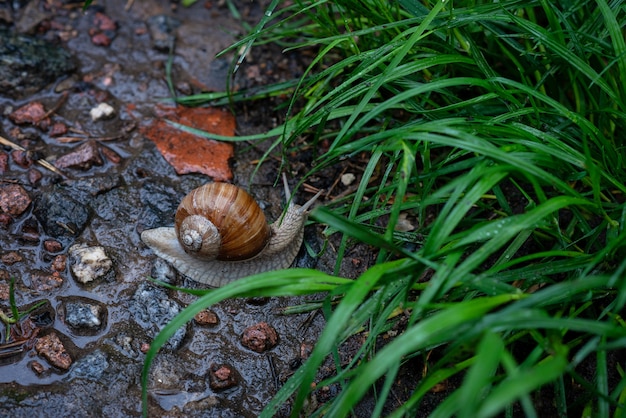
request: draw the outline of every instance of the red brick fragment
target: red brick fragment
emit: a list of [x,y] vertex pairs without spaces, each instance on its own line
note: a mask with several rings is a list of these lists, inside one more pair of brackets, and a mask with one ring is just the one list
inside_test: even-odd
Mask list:
[[235,120],[233,115],[228,111],[212,108],[187,108],[179,106],[175,108],[157,108],[159,118],[155,119],[150,125],[142,129],[142,133],[156,144],[159,151],[178,174],[201,173],[211,177],[217,181],[230,181],[234,177],[228,163],[234,156],[234,149],[232,144],[208,139],[181,130],[167,123],[167,120],[214,134],[222,136],[233,136],[235,132]]

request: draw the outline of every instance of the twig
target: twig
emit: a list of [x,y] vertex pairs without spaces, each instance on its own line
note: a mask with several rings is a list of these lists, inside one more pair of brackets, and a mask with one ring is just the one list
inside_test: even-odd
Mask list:
[[[35,161],[45,168],[65,178],[69,177],[66,175],[50,163],[44,159],[39,159]],[[27,151],[26,149],[0,136],[0,143],[11,148],[15,150],[22,151]]]
[[63,92],[61,96],[57,102],[49,111],[45,113],[43,117],[39,119],[42,120],[48,117],[59,109],[66,100],[68,96],[68,92],[66,91],[64,92]]

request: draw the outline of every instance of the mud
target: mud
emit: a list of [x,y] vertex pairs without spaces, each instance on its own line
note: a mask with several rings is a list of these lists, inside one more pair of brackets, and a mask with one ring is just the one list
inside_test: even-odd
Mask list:
[[[224,89],[230,56],[214,60],[214,55],[244,33],[241,22],[234,19],[226,7],[208,1],[186,8],[166,1],[142,0],[130,5],[118,0],[105,0],[82,14],[80,4],[47,2],[13,10],[4,2],[0,18],[11,31],[21,29],[66,48],[78,68],[40,91],[17,99],[0,94],[0,135],[28,150],[27,160],[20,160],[17,152],[3,146],[0,152],[9,156],[0,183],[21,185],[32,201],[25,212],[6,218],[0,229],[0,255],[16,252],[21,261],[0,264],[1,308],[9,313],[8,282],[15,278],[15,300],[21,312],[41,302],[29,316],[34,334],[27,335],[24,323],[12,327],[12,334],[22,342],[14,347],[0,345],[0,416],[137,416],[141,414],[140,377],[146,348],[161,325],[137,295],[138,288],[155,290],[146,277],[173,278],[178,285],[196,287],[167,268],[141,242],[138,235],[146,228],[171,224],[177,204],[186,192],[211,179],[200,174],[177,175],[151,142],[142,135],[140,128],[155,119],[155,106],[169,103],[170,92],[167,81],[170,51],[174,51],[171,64],[172,82],[177,94]],[[189,323],[183,330],[180,341],[157,355],[150,374],[149,416],[255,417],[297,365],[305,348],[313,346],[323,324],[321,315],[280,316],[279,309],[299,301],[291,299],[231,300],[211,308],[218,320],[208,324]],[[253,162],[262,155],[264,143],[252,147],[238,146],[233,162],[234,183],[249,189],[272,220],[280,215],[284,197],[274,185],[280,165],[274,160],[264,165],[250,185]],[[276,49],[251,54],[249,71],[242,70],[238,83],[243,86],[299,76],[305,65],[293,56],[276,56]],[[68,250],[73,244],[102,246],[113,263],[113,271],[83,285],[71,274]],[[38,101],[50,112],[50,122],[70,129],[61,136],[78,138],[77,142],[62,142],[53,130],[31,123],[18,125],[8,116],[21,106]],[[238,134],[268,131],[277,121],[270,102],[267,108],[239,108],[237,115]],[[259,353],[243,346],[240,339],[245,329],[261,322],[269,323],[277,332],[277,346]],[[56,161],[89,141],[93,141],[99,159],[86,165],[67,165],[58,173],[43,167],[36,160]],[[56,335],[72,361],[67,370],[54,365],[33,346],[38,337]],[[332,271],[334,264],[332,250],[319,263],[302,251],[296,264]],[[175,311],[195,300],[190,295],[158,289]],[[242,15],[253,26],[263,12],[264,4],[240,2]],[[359,254],[341,270],[343,275],[356,276],[371,261]],[[46,225],[46,215],[57,201],[65,202],[64,222]],[[94,120],[89,111],[104,101],[115,110],[110,117]],[[308,227],[305,239],[315,248],[320,248],[320,227]],[[292,174],[302,174],[311,155],[299,158]],[[76,207],[84,208],[84,223],[77,230]],[[304,202],[309,196],[297,191],[296,198]],[[67,318],[68,310],[78,316]],[[136,312],[150,313],[146,318]]]

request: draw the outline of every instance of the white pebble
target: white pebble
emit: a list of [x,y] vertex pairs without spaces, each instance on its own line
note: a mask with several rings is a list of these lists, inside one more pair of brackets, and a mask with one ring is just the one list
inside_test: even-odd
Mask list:
[[106,275],[112,269],[112,260],[106,254],[103,247],[99,246],[88,247],[86,244],[77,244],[70,247],[69,254],[73,262],[71,269],[76,280],[81,283],[89,283]]
[[350,173],[346,173],[341,176],[341,181],[344,186],[348,186],[354,182],[356,178],[356,177],[354,174]]
[[95,107],[90,110],[90,114],[93,121],[96,121],[102,119],[108,118],[114,115],[115,111],[113,107],[106,103],[101,103]]

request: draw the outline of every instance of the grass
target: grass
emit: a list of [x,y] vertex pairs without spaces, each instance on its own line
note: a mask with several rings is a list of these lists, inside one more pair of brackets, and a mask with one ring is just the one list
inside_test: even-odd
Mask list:
[[[320,173],[347,158],[365,153],[369,158],[355,193],[313,213],[312,219],[326,226],[326,235],[341,234],[336,270],[354,239],[379,248],[377,263],[354,281],[310,270],[294,269],[247,278],[203,294],[159,334],[148,352],[143,377],[145,395],[150,363],[164,342],[199,310],[229,297],[302,295],[326,292],[326,299],[309,307],[322,309],[327,324],[309,358],[276,394],[261,416],[271,417],[286,403],[294,416],[348,416],[366,395],[377,399],[371,416],[416,416],[434,396],[439,402],[426,411],[433,416],[622,416],[626,392],[623,364],[626,330],[622,314],[626,298],[625,112],[626,108],[626,4],[621,0],[548,0],[458,1],[298,0],[282,8],[274,0],[259,25],[231,49],[237,50],[269,42],[280,42],[287,51],[314,47],[318,53],[302,78],[265,89],[265,95],[290,94],[286,123],[270,132],[237,140],[273,140],[267,152],[285,156],[305,137],[307,145],[318,150],[323,140],[329,149],[318,155],[309,175]],[[365,328],[367,339],[351,361],[340,363],[338,351],[343,341]],[[404,368],[419,363],[422,373],[402,397],[396,393]],[[339,385],[338,397],[311,408],[315,387]],[[226,104],[228,95],[201,95],[179,99],[185,103]],[[395,230],[402,213],[415,218],[417,229],[406,233]],[[318,370],[327,357],[334,359],[335,374],[319,381]],[[383,338],[392,327],[401,327],[402,332],[382,345]],[[238,93],[230,98],[243,101],[257,96]],[[433,394],[439,384],[451,388],[443,395]]]

